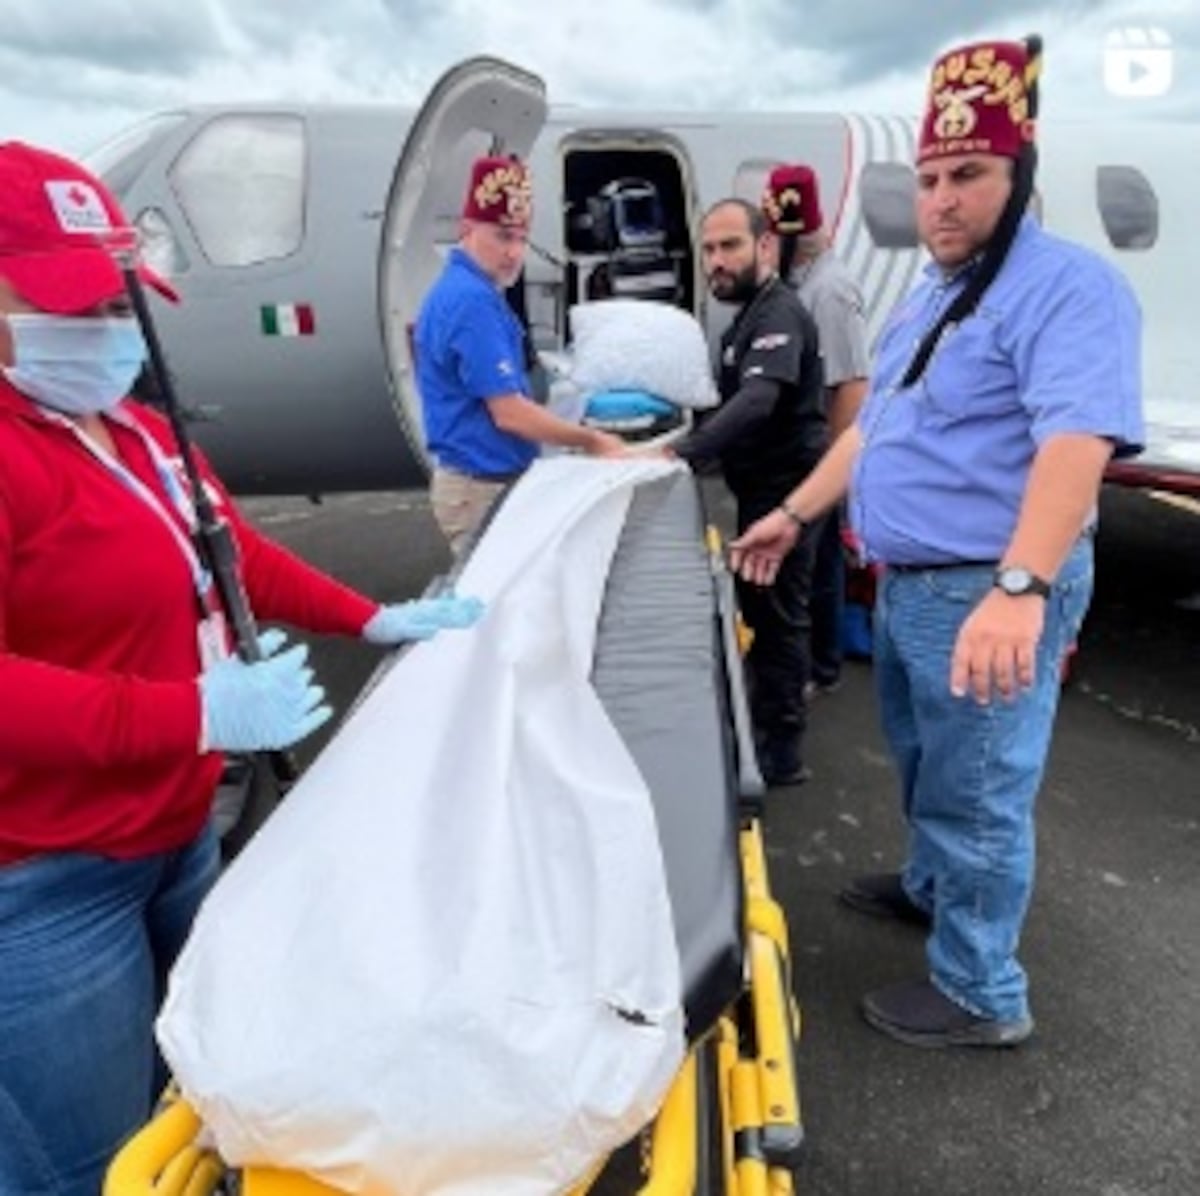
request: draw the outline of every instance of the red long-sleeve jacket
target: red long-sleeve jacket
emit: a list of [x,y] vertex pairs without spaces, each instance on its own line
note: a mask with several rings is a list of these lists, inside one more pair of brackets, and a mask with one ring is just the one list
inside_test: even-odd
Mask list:
[[[86,851],[123,859],[174,848],[188,842],[203,826],[222,767],[218,753],[199,754],[200,710],[196,595],[188,561],[160,517],[75,437],[0,378],[0,864],[51,851]],[[377,605],[313,568],[249,527],[206,464],[201,468],[234,531],[251,606],[260,620],[286,622],[312,631],[358,635]],[[123,464],[175,514],[149,453],[136,431],[109,422]],[[170,459],[176,450],[168,425],[156,414],[126,402],[121,409],[151,435]]]

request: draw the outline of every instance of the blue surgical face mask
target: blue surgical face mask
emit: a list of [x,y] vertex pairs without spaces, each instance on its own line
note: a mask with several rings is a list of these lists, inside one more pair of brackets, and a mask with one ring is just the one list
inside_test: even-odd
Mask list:
[[135,319],[124,317],[62,317],[30,313],[14,313],[6,316],[12,340],[14,365],[0,367],[11,384],[34,401],[69,415],[93,414],[111,410],[130,390],[146,359],[146,346]]

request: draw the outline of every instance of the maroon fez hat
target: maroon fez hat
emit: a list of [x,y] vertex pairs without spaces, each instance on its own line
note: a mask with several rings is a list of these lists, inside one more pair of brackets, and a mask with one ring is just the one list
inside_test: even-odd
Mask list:
[[814,233],[820,229],[823,222],[815,173],[805,164],[779,166],[772,170],[763,193],[761,205],[773,231],[781,235]]
[[953,155],[978,153],[1017,158],[1024,143],[1033,141],[1035,133],[1034,120],[1030,117],[1029,90],[1039,69],[1040,59],[1031,60],[1022,43],[998,41],[977,43],[954,49],[939,57],[932,70],[917,154],[917,162]]
[[514,157],[489,156],[478,159],[473,163],[470,181],[462,213],[464,219],[527,229],[532,213],[532,185],[528,169],[521,161]]

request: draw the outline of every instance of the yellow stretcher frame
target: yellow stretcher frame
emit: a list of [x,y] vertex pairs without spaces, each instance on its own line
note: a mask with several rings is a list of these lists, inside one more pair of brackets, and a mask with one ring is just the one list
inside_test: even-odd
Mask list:
[[[723,1014],[713,1032],[690,1051],[654,1123],[643,1132],[642,1161],[645,1174],[638,1196],[789,1196],[794,1191],[791,1173],[804,1142],[795,1062],[801,1015],[791,994],[786,920],[768,887],[760,820],[748,819],[739,832],[744,881],[747,981],[738,1000]],[[212,1196],[226,1171],[218,1156],[195,1145],[202,1123],[184,1099],[170,1098],[162,1112],[134,1136],[117,1155],[107,1175],[103,1196]],[[299,1173],[251,1166],[241,1176],[241,1196],[338,1196],[337,1190]],[[597,1181],[594,1175],[569,1195],[585,1196]],[[701,1099],[701,1087],[709,1083],[710,1102]]]
[[[801,1016],[790,990],[786,919],[768,887],[760,820],[751,817],[740,832],[745,904],[746,984],[736,1003],[721,1016],[713,1031],[690,1051],[653,1125],[643,1132],[642,1153],[644,1177],[639,1196],[789,1196],[793,1190],[791,1168],[797,1163],[804,1136],[795,1066]],[[220,1158],[196,1145],[201,1120],[186,1101],[177,1098],[132,1137],[110,1166],[103,1196],[212,1196],[225,1172]],[[300,1174],[250,1166],[241,1175],[241,1196],[337,1196],[337,1190]],[[570,1193],[585,1196],[597,1181],[593,1176]],[[708,1101],[701,1098],[703,1084],[708,1084]]]
[[[802,1017],[793,995],[786,917],[770,891],[760,814],[762,788],[752,756],[749,780],[743,769],[741,786],[746,799],[738,838],[743,887],[745,980],[740,994],[705,1038],[692,1047],[655,1120],[640,1135],[642,1181],[637,1196],[792,1196],[792,1172],[802,1154],[804,1139],[796,1064]],[[227,1171],[217,1155],[196,1145],[201,1123],[193,1108],[176,1096],[118,1152],[107,1174],[102,1196],[213,1196]],[[297,1172],[250,1166],[241,1172],[240,1196],[338,1196],[340,1191]],[[732,581],[722,563],[720,539],[710,528],[708,542],[726,640],[726,659],[735,659],[745,644],[732,599]],[[587,1196],[601,1180],[602,1167],[567,1195]],[[735,723],[746,718],[744,703],[733,693]]]

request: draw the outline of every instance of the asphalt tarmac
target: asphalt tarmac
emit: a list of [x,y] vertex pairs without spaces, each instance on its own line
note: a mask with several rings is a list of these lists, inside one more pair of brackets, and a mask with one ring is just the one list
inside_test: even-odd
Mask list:
[[[924,974],[922,933],[860,916],[837,904],[834,894],[849,875],[898,865],[903,843],[890,764],[877,725],[869,664],[852,662],[838,691],[815,702],[807,754],[816,776],[803,788],[774,792],[766,818],[771,884],[786,908],[804,1023],[801,1066],[809,1151],[797,1175],[797,1192],[811,1196],[1189,1196],[1200,1193],[1200,505],[1117,491],[1103,498],[1096,596],[1062,700],[1052,756],[1039,807],[1038,882],[1021,953],[1031,977],[1036,1037],[1015,1052],[925,1052],[886,1040],[862,1021],[857,1002],[871,987]],[[339,496],[317,507],[301,499],[249,500],[244,508],[259,525],[310,560],[384,601],[417,595],[449,560],[422,496],[408,493]],[[338,708],[346,709],[380,657],[377,648],[329,639],[313,641],[316,669]],[[307,762],[324,740],[317,735],[299,754]]]

